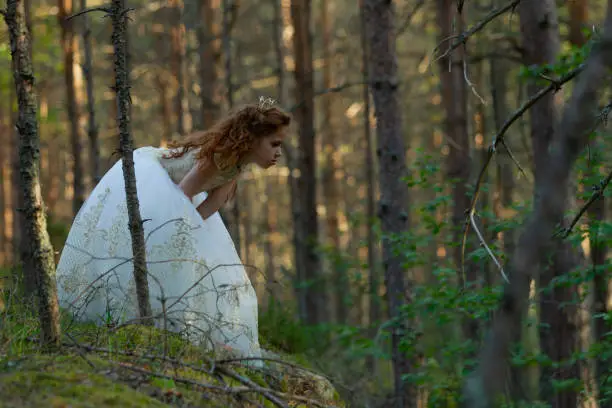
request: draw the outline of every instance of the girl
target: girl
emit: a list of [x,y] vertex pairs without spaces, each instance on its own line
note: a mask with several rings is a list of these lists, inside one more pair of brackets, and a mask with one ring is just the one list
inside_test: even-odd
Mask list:
[[[256,295],[218,210],[232,195],[236,187],[236,180],[246,165],[254,164],[266,169],[276,164],[281,154],[281,146],[291,119],[285,112],[264,102],[257,105],[247,105],[220,121],[209,130],[192,134],[168,148],[143,147],[133,152],[138,195],[145,233],[150,300],[156,325],[187,334],[192,339],[211,348],[222,345],[245,357],[260,357]],[[122,169],[120,160],[107,172],[78,213],[71,228],[57,268],[58,294],[61,306],[68,308],[81,319],[118,323],[139,317],[133,277],[132,254]]]

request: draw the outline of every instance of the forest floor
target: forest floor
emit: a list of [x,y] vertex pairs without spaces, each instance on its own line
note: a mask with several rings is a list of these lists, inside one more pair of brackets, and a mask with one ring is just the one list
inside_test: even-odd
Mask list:
[[298,356],[266,351],[260,366],[253,366],[233,360],[227,356],[213,355],[173,334],[168,334],[154,328],[135,325],[114,329],[79,323],[62,322],[64,340],[61,349],[49,354],[38,350],[38,322],[13,301],[0,314],[0,408],[32,408],[47,407],[51,408],[162,407],[345,407],[337,391],[326,377],[307,367],[308,363]]

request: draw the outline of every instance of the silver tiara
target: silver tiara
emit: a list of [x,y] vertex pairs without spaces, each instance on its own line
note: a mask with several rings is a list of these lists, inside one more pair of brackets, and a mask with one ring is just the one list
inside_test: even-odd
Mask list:
[[275,99],[268,97],[260,96],[259,99],[259,104],[258,106],[260,110],[265,110],[270,108],[274,106],[277,102]]

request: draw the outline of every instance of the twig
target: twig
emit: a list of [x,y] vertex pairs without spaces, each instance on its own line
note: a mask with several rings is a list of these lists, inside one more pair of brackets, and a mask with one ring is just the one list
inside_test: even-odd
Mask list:
[[[224,393],[237,394],[251,393],[253,392],[260,393],[260,390],[264,390],[275,395],[289,400],[293,400],[306,403],[316,407],[325,408],[326,405],[312,399],[300,396],[288,394],[283,392],[276,391],[268,388],[258,387],[259,390],[247,386],[239,387],[223,387],[202,383],[191,379],[164,374],[155,372],[138,367],[123,363],[119,363],[119,366],[140,373],[170,380],[177,382],[213,390]],[[281,405],[281,407],[287,407],[286,403],[285,405]]]
[[[601,183],[593,188],[595,190],[589,199],[582,207],[572,220],[569,226],[563,231],[562,238],[564,239],[568,237],[580,219],[586,212],[589,207],[596,201],[602,197],[605,190],[612,181],[612,171],[610,171],[605,179],[600,182]],[[603,108],[602,112],[599,116],[599,121],[590,132],[595,130],[601,123],[605,123],[607,120],[607,116],[612,108],[612,102],[611,102]]]
[[[465,260],[465,249],[470,225],[469,218],[472,213],[475,212],[476,205],[479,198],[480,190],[486,172],[494,154],[497,150],[499,144],[505,145],[504,137],[510,126],[524,114],[539,100],[549,93],[558,91],[562,85],[575,78],[578,74],[584,70],[585,65],[581,64],[576,68],[563,76],[559,79],[550,83],[547,87],[543,88],[530,98],[505,121],[501,128],[495,135],[492,143],[489,148],[485,163],[478,176],[470,207],[466,212],[468,219],[466,219],[462,245],[462,258],[461,262],[462,268],[462,274],[464,274]],[[510,154],[510,149],[505,148]],[[499,271],[503,274],[503,270]]]
[[481,243],[490,257],[494,262],[499,269],[502,276],[507,283],[509,283],[507,276],[504,271],[502,266],[493,253],[487,244],[481,232],[477,226],[474,217],[476,211],[471,211],[469,215],[471,223],[473,228],[476,232]]
[[102,7],[93,7],[82,10],[67,17],[66,16],[66,20],[70,20],[76,17],[92,12],[97,12],[95,11],[103,12],[107,14],[110,14],[111,10],[110,8]]
[[[314,97],[325,95],[331,93],[335,93],[340,92],[348,88],[355,86],[364,85],[363,81],[358,82],[349,82],[333,87],[325,89],[315,92]],[[289,112],[293,112],[300,107],[305,102],[303,98],[302,100],[298,102],[291,106],[288,110]]]
[[[237,381],[250,388],[240,389],[239,393],[252,392],[256,392],[262,395],[277,406],[282,407],[287,407],[287,405],[276,397],[294,400],[311,404],[310,406],[324,407],[325,405],[314,400],[299,396],[292,395],[261,386],[227,368],[218,365],[219,361],[215,361],[211,359],[206,359],[211,368],[209,371],[201,367],[174,359],[166,357],[113,350],[75,343],[76,344],[65,344],[65,346],[81,348],[89,352],[98,352],[108,354],[114,354],[141,359],[164,361],[173,364],[211,375],[216,371]],[[155,376],[174,380],[178,382],[184,382],[179,379],[161,374],[142,369],[137,369],[137,371]],[[225,391],[228,389],[223,387],[198,383],[194,381],[185,383],[198,386],[202,386],[221,391]],[[279,362],[301,370],[309,371],[309,370],[285,361],[274,359],[259,358],[259,360],[269,360]],[[132,366],[124,366],[125,368],[132,369]],[[234,361],[232,360],[224,360],[220,362]],[[246,359],[236,359],[239,360],[248,360]]]
[[435,54],[437,50],[439,50],[443,42],[450,41],[455,39],[444,53],[433,60],[430,64],[434,63],[440,59],[445,57],[461,45],[466,43],[469,38],[481,30],[489,23],[497,17],[506,12],[515,8],[519,4],[521,0],[514,0],[502,7],[492,11],[489,15],[475,25],[470,29],[458,35],[451,36],[444,40],[434,48],[432,54]]
[[425,0],[419,0],[405,18],[403,23],[401,27],[396,31],[396,36],[399,36],[405,32],[409,26],[417,12],[420,10],[425,3]]

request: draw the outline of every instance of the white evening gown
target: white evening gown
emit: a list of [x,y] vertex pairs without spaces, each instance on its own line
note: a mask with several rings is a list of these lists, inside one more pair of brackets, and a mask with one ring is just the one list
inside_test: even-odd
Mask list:
[[[144,221],[151,307],[154,315],[161,315],[155,321],[156,326],[163,328],[162,293],[166,300],[166,327],[172,331],[185,333],[191,340],[217,351],[221,347],[243,357],[260,357],[257,300],[255,292],[219,213],[203,220],[195,208],[206,198],[206,191],[222,184],[238,174],[238,169],[229,170],[210,182],[201,193],[191,200],[178,188],[178,183],[194,165],[194,153],[190,151],[180,158],[168,159],[162,157],[169,149],[150,147],[143,147],[134,151],[135,172],[141,216]],[[111,321],[115,324],[138,318],[138,307],[133,277],[132,254],[121,159],[105,175],[80,210],[72,225],[57,268],[58,291],[60,306],[70,309],[81,320],[97,321],[100,325]]]

